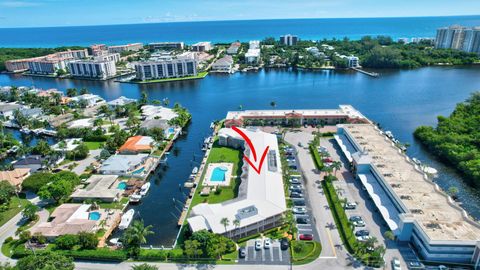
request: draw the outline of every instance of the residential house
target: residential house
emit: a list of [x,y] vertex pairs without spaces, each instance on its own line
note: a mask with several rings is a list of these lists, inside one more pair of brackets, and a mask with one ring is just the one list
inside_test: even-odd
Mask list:
[[225,56],[219,59],[212,64],[211,69],[212,71],[217,72],[223,72],[228,73],[232,72],[233,62],[234,64],[232,56],[228,55],[225,55]]
[[146,136],[134,136],[129,138],[128,138],[126,142],[118,149],[119,153],[124,154],[130,154],[147,153],[151,153],[155,146],[155,141],[152,137]]
[[111,156],[106,160],[103,163],[99,169],[99,174],[127,175],[134,175],[143,173],[145,169],[145,163],[148,158],[149,154],[138,154],[136,155],[115,155]]
[[104,103],[105,101],[104,99],[97,95],[91,94],[83,94],[85,95],[81,95],[73,97],[69,100],[72,102],[78,103],[84,101],[82,102],[86,102],[86,106],[88,107],[92,107],[98,104]]
[[15,168],[17,169],[6,171],[0,171],[0,181],[5,181],[9,182],[12,186],[16,187],[16,190],[19,191],[21,190],[21,186],[24,180],[29,176],[30,176],[30,168]]
[[18,110],[22,108],[24,106],[16,103],[10,103],[0,102],[0,117],[4,117],[3,118],[8,120],[13,119],[13,115],[15,110]]
[[97,201],[110,202],[117,201],[120,197],[124,189],[119,185],[118,176],[116,175],[92,175],[85,181],[89,184],[84,188],[78,189],[70,196],[74,202],[82,202],[86,200]]
[[106,103],[111,107],[114,107],[127,105],[128,104],[137,102],[137,100],[135,99],[126,98],[125,96],[120,96],[119,98],[112,100]]
[[29,155],[12,162],[12,164],[15,169],[22,168],[29,168],[32,173],[37,172],[42,170],[46,167],[46,163],[50,161],[45,157],[40,156],[42,155]]

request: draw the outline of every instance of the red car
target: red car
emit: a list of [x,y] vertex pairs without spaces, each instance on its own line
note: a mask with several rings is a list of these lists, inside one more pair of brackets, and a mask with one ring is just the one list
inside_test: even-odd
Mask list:
[[309,234],[300,234],[299,237],[300,240],[313,240],[313,235]]
[[332,163],[333,161],[331,158],[327,157],[328,158],[324,158],[323,161],[324,162],[328,163]]

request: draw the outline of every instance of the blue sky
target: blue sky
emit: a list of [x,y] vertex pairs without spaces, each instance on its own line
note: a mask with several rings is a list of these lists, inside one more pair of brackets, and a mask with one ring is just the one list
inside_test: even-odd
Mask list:
[[76,0],[0,0],[0,27],[30,27],[117,24],[190,21],[233,20],[262,19],[299,18],[334,18],[357,17],[394,17],[425,16],[480,15],[480,0],[330,0],[274,0],[270,1],[258,0],[154,0]]

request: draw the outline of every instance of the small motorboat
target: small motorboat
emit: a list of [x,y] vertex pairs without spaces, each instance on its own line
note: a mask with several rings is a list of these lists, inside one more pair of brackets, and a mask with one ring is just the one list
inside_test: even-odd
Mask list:
[[122,215],[121,221],[119,225],[119,229],[122,230],[128,228],[133,220],[134,215],[135,213],[134,209],[131,209],[129,210]]
[[392,139],[393,137],[393,135],[391,131],[385,131],[385,134],[387,137]]
[[420,165],[421,165],[421,162],[416,158],[412,158],[412,160],[415,164]]
[[198,167],[194,167],[192,171],[192,174],[197,174],[198,172]]
[[143,184],[139,193],[141,196],[145,196],[148,192],[151,185],[150,182],[145,183],[144,186]]
[[113,245],[118,247],[122,247],[123,245],[120,238],[113,238],[109,240],[109,243]]
[[134,195],[130,195],[129,198],[129,202],[132,203],[136,203],[140,202],[140,201],[142,197],[142,195],[138,194],[132,194]]
[[437,169],[436,169],[432,167],[427,166],[423,166],[422,169],[424,173],[425,171],[425,173],[434,177],[435,177],[439,174],[438,173]]

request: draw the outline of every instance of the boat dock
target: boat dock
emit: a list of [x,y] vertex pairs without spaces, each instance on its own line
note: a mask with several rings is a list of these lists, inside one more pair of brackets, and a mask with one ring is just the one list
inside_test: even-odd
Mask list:
[[[214,140],[212,139],[208,148],[206,149],[205,154],[201,162],[201,164],[193,180],[194,186],[190,191],[189,195],[186,201],[185,205],[178,221],[178,226],[183,226],[185,221],[188,216],[189,210],[194,197],[196,192],[200,185],[199,184],[200,181],[206,166],[205,166]],[[214,138],[218,130],[218,128],[222,125],[217,125],[214,129],[211,138]]]
[[380,74],[375,72],[369,72],[359,68],[356,68],[352,67],[351,69],[359,72],[372,77],[379,77]]

